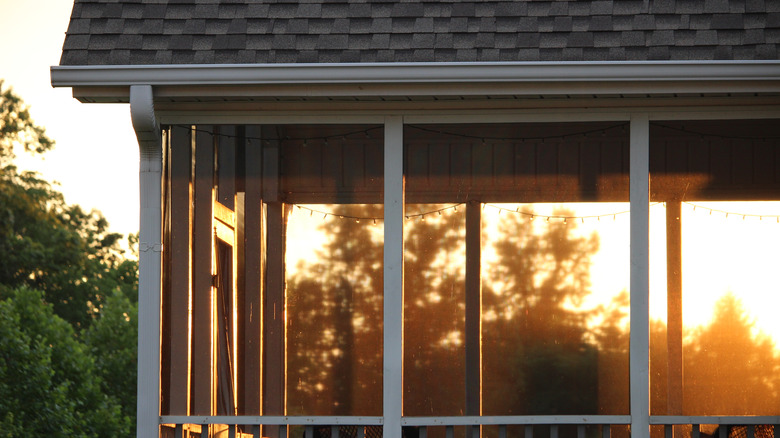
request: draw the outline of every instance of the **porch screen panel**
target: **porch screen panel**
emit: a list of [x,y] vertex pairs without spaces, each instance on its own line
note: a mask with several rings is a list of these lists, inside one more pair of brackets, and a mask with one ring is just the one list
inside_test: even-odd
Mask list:
[[[406,125],[405,130],[405,165],[408,221],[405,232],[405,415],[481,415],[628,414],[628,238],[628,124],[623,122],[565,123]],[[451,310],[443,310],[442,302],[449,303]],[[445,363],[439,370],[430,364]]]
[[280,197],[285,203],[285,258],[287,338],[287,361],[286,406],[288,415],[382,415],[383,275],[383,209],[382,205],[383,171],[383,131],[380,126],[360,125],[288,125],[275,127],[280,139]]
[[780,330],[776,310],[779,303],[777,268],[780,258],[776,250],[780,244],[780,127],[777,120],[730,120],[724,121],[660,121],[651,123],[650,165],[651,175],[651,201],[660,203],[651,207],[651,297],[651,412],[658,415],[778,415],[780,411]]

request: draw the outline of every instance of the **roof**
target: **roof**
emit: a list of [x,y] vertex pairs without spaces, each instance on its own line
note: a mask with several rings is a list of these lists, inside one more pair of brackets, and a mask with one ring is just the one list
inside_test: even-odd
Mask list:
[[632,0],[560,1],[356,0],[222,0],[76,0],[65,40],[60,66],[138,65],[328,63],[469,62],[711,60],[777,60],[780,40],[780,0]]

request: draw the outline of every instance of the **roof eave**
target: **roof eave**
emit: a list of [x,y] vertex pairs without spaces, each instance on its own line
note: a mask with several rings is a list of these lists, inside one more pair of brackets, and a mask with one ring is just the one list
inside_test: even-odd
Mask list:
[[[628,62],[534,62],[512,63],[415,63],[305,64],[145,65],[78,66],[51,66],[51,82],[54,87],[63,87],[103,89],[109,94],[133,85],[150,85],[156,87],[184,87],[196,93],[199,87],[241,86],[304,87],[335,86],[360,90],[362,86],[391,85],[414,85],[418,91],[430,86],[432,91],[444,84],[495,85],[518,84],[527,89],[529,84],[539,85],[533,88],[535,93],[543,92],[545,88],[560,90],[560,83],[609,84],[634,87],[652,83],[653,92],[680,92],[680,83],[691,92],[712,91],[712,83],[760,83],[763,91],[767,82],[780,84],[780,61],[767,60],[763,61],[650,61]],[[101,96],[107,101],[113,97]],[[664,84],[669,84],[669,89],[665,90]]]

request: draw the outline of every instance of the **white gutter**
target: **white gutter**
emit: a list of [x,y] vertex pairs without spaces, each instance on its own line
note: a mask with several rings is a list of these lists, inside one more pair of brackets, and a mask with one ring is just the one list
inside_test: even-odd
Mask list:
[[132,85],[130,89],[130,106],[132,123],[138,139],[140,150],[140,215],[139,260],[138,329],[137,429],[137,438],[155,438],[159,436],[159,404],[161,281],[161,260],[162,248],[161,231],[162,225],[161,216],[162,149],[160,128],[154,113],[152,86],[147,85]]
[[511,83],[596,82],[747,81],[775,81],[780,79],[780,60],[761,61],[653,61],[631,62],[544,62],[502,63],[367,63],[345,64],[271,64],[177,65],[51,66],[51,82],[54,87],[80,87],[125,86],[144,84],[155,86],[229,85],[366,84]]

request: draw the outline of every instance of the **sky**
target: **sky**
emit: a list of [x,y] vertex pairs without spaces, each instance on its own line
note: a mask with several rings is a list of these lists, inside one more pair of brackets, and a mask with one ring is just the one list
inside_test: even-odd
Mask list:
[[69,204],[77,204],[86,210],[97,209],[108,219],[111,231],[127,234],[137,232],[139,219],[138,146],[131,123],[128,104],[83,104],[72,98],[71,88],[52,88],[50,78],[50,67],[58,64],[73,2],[69,0],[0,0],[0,79],[29,105],[32,118],[36,124],[45,128],[48,136],[56,142],[55,149],[35,159],[24,153],[18,153],[17,166],[25,170],[39,171],[47,181],[55,182]]

